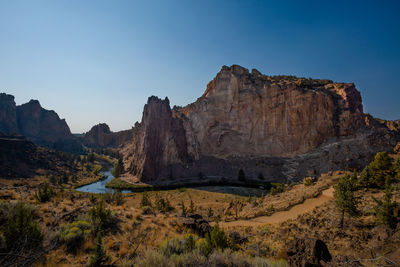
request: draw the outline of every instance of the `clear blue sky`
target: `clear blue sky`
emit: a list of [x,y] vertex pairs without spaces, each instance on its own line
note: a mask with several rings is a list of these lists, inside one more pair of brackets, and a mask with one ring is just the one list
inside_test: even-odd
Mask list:
[[45,108],[56,110],[60,117],[65,118],[73,132],[83,132],[99,122],[106,122],[115,131],[129,128],[137,121],[141,119],[143,106],[150,95],[168,96],[172,105],[185,105],[194,101],[203,93],[206,85],[224,65],[239,64],[250,69],[256,68],[266,75],[285,74],[317,78],[326,78],[341,82],[354,82],[362,94],[365,110],[375,116],[387,119],[400,119],[400,1],[216,1],[118,1],[58,0],[40,1],[0,0],[0,91],[15,95],[17,105],[37,98]]

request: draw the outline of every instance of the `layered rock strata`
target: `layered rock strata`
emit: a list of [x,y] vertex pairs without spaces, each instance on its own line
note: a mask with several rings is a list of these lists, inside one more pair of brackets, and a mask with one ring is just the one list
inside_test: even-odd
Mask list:
[[271,181],[291,180],[332,170],[347,168],[362,168],[377,151],[392,150],[398,139],[398,132],[373,119],[369,121],[363,111],[361,96],[353,83],[335,83],[329,80],[318,80],[299,78],[292,76],[266,76],[255,70],[249,71],[242,67],[234,65],[230,67],[224,66],[214,79],[208,84],[205,92],[197,101],[183,108],[175,107],[171,110],[168,99],[162,100],[155,97],[150,97],[144,109],[142,121],[134,127],[132,141],[125,145],[122,150],[127,170],[142,181],[168,182],[172,180],[195,180],[201,177],[222,177],[237,179],[238,171],[243,169],[248,179],[264,178]]

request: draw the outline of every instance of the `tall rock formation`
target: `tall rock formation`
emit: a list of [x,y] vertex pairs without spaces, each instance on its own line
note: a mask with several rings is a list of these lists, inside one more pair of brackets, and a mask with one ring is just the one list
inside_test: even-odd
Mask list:
[[148,99],[148,101],[144,108],[142,120],[141,124],[136,124],[135,129],[133,142],[125,150],[129,159],[130,171],[134,174],[140,177],[144,181],[149,181],[157,179],[159,177],[165,177],[172,178],[172,174],[170,169],[164,167],[176,164],[184,164],[190,161],[187,146],[184,127],[181,119],[174,116],[170,107],[168,98],[162,100],[153,96]]
[[200,174],[210,177],[223,177],[237,179],[238,169],[244,169],[248,178],[255,179],[260,173],[269,180],[289,180],[332,170],[347,168],[359,168],[366,164],[376,152],[392,149],[399,133],[390,129],[385,125],[377,122],[375,127],[370,127],[363,112],[361,95],[352,83],[335,83],[329,80],[318,80],[299,78],[292,76],[266,76],[255,70],[250,71],[237,65],[229,67],[225,66],[208,85],[203,95],[195,102],[185,107],[170,109],[169,101],[151,97],[144,109],[142,122],[133,129],[133,141],[125,145],[122,151],[127,169],[140,180],[149,181],[169,181],[174,178],[185,179],[196,179]]

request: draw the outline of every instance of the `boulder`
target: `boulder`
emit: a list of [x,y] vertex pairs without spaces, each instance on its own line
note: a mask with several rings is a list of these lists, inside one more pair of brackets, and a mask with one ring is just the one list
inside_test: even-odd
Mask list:
[[201,215],[197,214],[187,214],[189,215],[179,217],[178,223],[183,227],[189,229],[198,235],[204,237],[206,233],[210,231],[211,228],[209,224]]
[[309,267],[313,266],[317,267],[320,266],[324,266],[333,259],[325,243],[319,239],[311,238],[296,238],[288,242],[286,252],[288,261],[291,266],[295,266],[302,267],[309,266]]

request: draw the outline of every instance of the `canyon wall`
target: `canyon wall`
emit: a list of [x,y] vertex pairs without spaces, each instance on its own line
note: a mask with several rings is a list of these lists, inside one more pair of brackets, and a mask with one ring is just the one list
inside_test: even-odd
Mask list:
[[399,133],[382,124],[376,127],[370,127],[363,112],[361,96],[353,83],[336,83],[329,80],[319,80],[299,78],[292,76],[266,76],[254,69],[250,72],[246,69],[237,65],[229,67],[225,66],[208,85],[203,95],[193,103],[182,108],[176,107],[171,111],[168,99],[162,100],[152,96],[144,109],[142,121],[133,130],[133,140],[122,148],[126,169],[140,181],[169,182],[173,180],[198,179],[198,177],[224,177],[236,180],[239,169],[244,169],[249,179],[256,179],[261,176],[271,181],[277,181],[297,179],[309,175],[317,175],[322,172],[346,168],[360,168],[368,162],[376,152],[393,149]]

